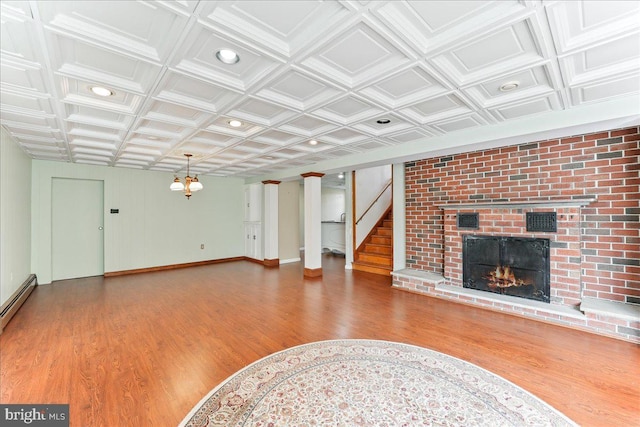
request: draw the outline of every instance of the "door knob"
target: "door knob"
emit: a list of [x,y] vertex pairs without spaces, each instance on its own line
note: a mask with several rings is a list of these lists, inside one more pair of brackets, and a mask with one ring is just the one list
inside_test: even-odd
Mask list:
[[98,228],[99,230],[103,230],[103,226],[99,226]]

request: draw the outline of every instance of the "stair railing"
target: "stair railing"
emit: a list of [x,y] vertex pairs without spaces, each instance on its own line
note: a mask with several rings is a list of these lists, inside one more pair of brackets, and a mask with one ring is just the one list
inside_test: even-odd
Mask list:
[[355,222],[356,225],[360,222],[376,203],[384,194],[389,187],[391,186],[392,182],[390,179],[379,193],[375,199],[371,202],[367,208],[363,213]]
[[[388,206],[382,206],[381,201],[382,197],[392,192],[392,181],[390,178],[383,186],[377,195],[368,205],[362,214],[356,219],[355,214],[355,197],[354,200],[354,207],[353,240],[354,260],[357,256],[357,251],[368,235],[373,229],[382,215],[387,210]],[[387,197],[385,197],[385,204],[387,201]],[[390,196],[388,202],[391,202]]]

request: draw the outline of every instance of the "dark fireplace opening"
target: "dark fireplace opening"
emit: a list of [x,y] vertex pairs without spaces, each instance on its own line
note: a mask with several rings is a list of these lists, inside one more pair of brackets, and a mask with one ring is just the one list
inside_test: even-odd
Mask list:
[[463,235],[463,287],[514,296],[546,302],[550,302],[550,239],[491,236]]

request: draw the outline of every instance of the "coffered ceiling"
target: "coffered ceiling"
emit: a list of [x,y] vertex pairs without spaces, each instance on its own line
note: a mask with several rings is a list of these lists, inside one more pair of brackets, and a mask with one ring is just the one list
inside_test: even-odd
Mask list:
[[[366,163],[424,157],[451,144],[460,146],[520,133],[534,134],[549,125],[569,128],[596,117],[619,118],[636,123],[640,114],[640,2],[634,1],[272,1],[1,1],[1,123],[32,158],[87,164],[177,172],[185,167],[184,153],[193,153],[192,170],[202,175],[231,176],[252,179],[285,176],[291,171],[323,171],[338,163],[344,170]],[[226,65],[215,54],[226,48],[239,54],[239,62]],[[107,88],[112,94],[102,98],[90,90],[97,86]],[[231,127],[230,120],[240,120],[240,127]]]

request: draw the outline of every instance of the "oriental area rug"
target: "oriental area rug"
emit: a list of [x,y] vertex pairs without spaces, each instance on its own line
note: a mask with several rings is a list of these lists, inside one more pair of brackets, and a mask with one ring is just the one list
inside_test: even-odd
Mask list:
[[204,397],[185,418],[179,426],[390,426],[576,426],[571,420],[541,400],[512,383],[468,362],[427,349],[411,345],[375,340],[331,340],[312,343],[290,348],[259,360],[230,377]]

